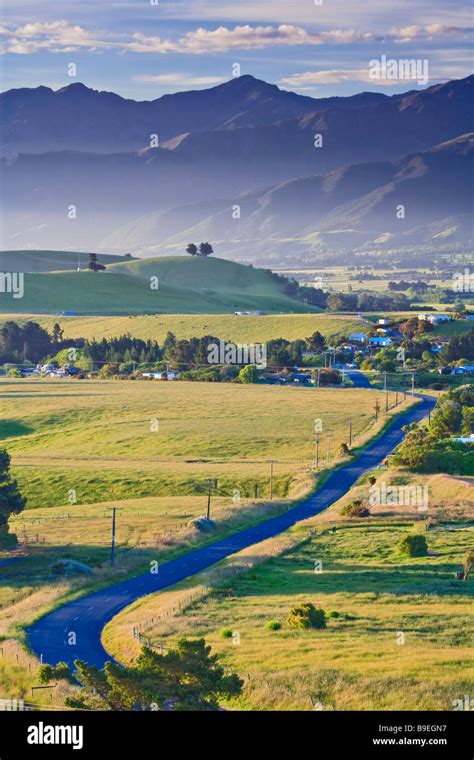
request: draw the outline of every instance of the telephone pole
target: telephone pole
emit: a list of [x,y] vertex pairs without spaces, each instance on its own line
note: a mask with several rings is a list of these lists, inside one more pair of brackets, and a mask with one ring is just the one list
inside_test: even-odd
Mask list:
[[380,409],[380,406],[379,401],[377,398],[374,406],[375,412],[375,421],[377,422]]
[[412,394],[411,392],[412,397],[414,397],[415,385],[415,373],[412,373]]
[[353,446],[352,445],[352,419],[349,419],[349,447]]
[[208,521],[210,519],[211,501],[211,485],[212,481],[208,479],[208,491],[207,510],[207,517]]
[[319,435],[316,439],[316,469],[319,469],[319,448],[320,440]]
[[271,461],[270,464],[270,500],[274,499],[273,498],[273,461]]
[[116,525],[116,513],[119,508],[113,507],[112,510],[112,528],[111,551],[111,567],[114,567],[115,561],[115,547]]

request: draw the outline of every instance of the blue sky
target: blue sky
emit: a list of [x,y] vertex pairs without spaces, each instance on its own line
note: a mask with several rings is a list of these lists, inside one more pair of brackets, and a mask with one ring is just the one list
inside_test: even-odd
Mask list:
[[[429,84],[469,75],[472,70],[472,11],[469,4],[455,0],[321,0],[236,0],[157,0],[79,0],[21,0],[2,0],[3,17],[0,27],[2,89],[46,85],[56,89],[75,81],[137,99],[152,99],[169,92],[208,87],[231,78],[233,65],[239,63],[242,75],[248,73],[288,89],[313,96],[346,95],[365,90],[393,93],[418,88],[416,82],[403,80],[372,81],[368,76],[369,62],[384,55],[396,59],[420,59],[429,61]],[[69,63],[76,64],[77,77],[68,76]]]

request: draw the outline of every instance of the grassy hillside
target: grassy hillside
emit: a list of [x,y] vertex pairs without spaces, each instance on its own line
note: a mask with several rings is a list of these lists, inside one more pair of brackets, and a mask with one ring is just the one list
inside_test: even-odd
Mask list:
[[[16,299],[10,294],[3,294],[0,301],[0,312],[45,314],[72,311],[82,314],[133,314],[178,312],[203,313],[219,313],[237,310],[258,310],[274,312],[313,312],[318,311],[284,295],[281,285],[269,273],[224,260],[187,257],[171,257],[163,259],[151,259],[110,265],[105,272],[78,271],[25,273],[24,297]],[[151,287],[151,277],[158,278],[158,289]]]
[[[244,693],[235,708],[261,710],[421,710],[451,710],[453,700],[462,698],[472,678],[472,580],[464,584],[453,579],[454,572],[462,566],[462,558],[472,543],[472,525],[446,526],[427,534],[431,556],[410,559],[401,554],[397,544],[406,534],[423,530],[409,519],[393,521],[377,519],[338,523],[335,532],[323,515],[306,525],[297,526],[286,535],[298,544],[272,558],[272,540],[252,548],[251,557],[258,555],[265,561],[248,571],[226,578],[213,589],[205,588],[195,601],[173,606],[173,615],[162,614],[169,606],[166,592],[149,596],[118,615],[105,629],[104,640],[109,652],[125,661],[136,654],[137,644],[127,632],[139,622],[147,636],[168,646],[179,636],[202,636],[244,680]],[[325,630],[293,630],[286,625],[287,614],[295,605],[309,601],[331,614]],[[198,576],[187,584],[187,598],[205,582]],[[228,627],[239,638],[226,640],[219,632]],[[282,630],[268,630],[266,622],[279,622]],[[315,560],[322,561],[322,572],[315,574]],[[247,558],[243,552],[241,566]]]
[[101,339],[128,334],[144,340],[155,339],[162,344],[168,331],[173,332],[178,339],[188,339],[211,334],[222,339],[238,343],[266,342],[273,339],[282,338],[289,340],[303,339],[318,331],[328,339],[344,334],[363,331],[366,324],[363,320],[353,316],[336,316],[329,314],[276,314],[257,316],[246,315],[238,317],[228,314],[209,314],[189,315],[183,314],[163,315],[73,317],[51,317],[21,315],[0,315],[0,326],[6,319],[13,318],[20,323],[32,319],[50,331],[55,322],[60,322],[67,338]]
[[[0,251],[0,271],[7,272],[46,272],[62,270],[76,270],[79,262],[82,269],[85,268],[88,262],[89,253],[70,251],[14,250],[12,251]],[[122,261],[124,259],[123,255],[114,255],[98,254],[98,261],[106,265]]]

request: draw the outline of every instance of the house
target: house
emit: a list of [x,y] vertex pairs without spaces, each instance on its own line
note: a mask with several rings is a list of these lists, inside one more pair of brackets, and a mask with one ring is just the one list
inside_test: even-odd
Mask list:
[[462,365],[453,368],[453,373],[456,375],[474,375],[474,365]]
[[436,326],[442,323],[449,322],[451,319],[451,315],[444,313],[435,313],[437,314],[431,313],[433,314],[419,314],[417,319],[430,322],[432,325]]
[[379,320],[378,318],[377,324],[381,326],[385,326],[389,325],[389,320],[386,318],[380,318]]
[[468,436],[458,437],[454,437],[450,440],[456,441],[454,442],[459,442],[467,444],[474,445],[474,433],[473,433]]
[[257,311],[237,311],[233,313],[236,316],[261,316],[263,312]]
[[372,337],[369,341],[369,345],[383,348],[384,347],[388,347],[392,345],[392,339],[389,337]]
[[179,375],[179,371],[164,371],[160,372],[148,372],[142,373],[142,376],[147,378],[159,380],[168,381],[176,380]]
[[361,333],[360,334],[354,333],[356,334],[352,334],[348,337],[351,342],[362,343],[366,343],[368,338],[367,334]]

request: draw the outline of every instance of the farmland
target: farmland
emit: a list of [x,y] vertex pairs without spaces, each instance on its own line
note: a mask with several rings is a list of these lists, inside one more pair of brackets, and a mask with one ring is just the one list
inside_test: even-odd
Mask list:
[[[12,456],[13,472],[29,501],[25,511],[11,520],[11,529],[19,536],[18,562],[2,568],[0,586],[2,657],[0,661],[0,682],[8,695],[21,697],[37,672],[37,660],[24,650],[25,626],[54,606],[86,590],[138,573],[154,558],[166,559],[197,545],[285,511],[288,498],[296,498],[306,492],[314,477],[314,419],[323,420],[320,472],[335,465],[337,444],[347,439],[347,420],[352,415],[355,446],[361,444],[384,423],[373,424],[373,395],[371,391],[180,383],[54,380],[6,380],[0,382],[1,443]],[[93,575],[76,578],[55,577],[49,568],[61,557],[83,562],[93,568]],[[217,489],[212,491],[211,515],[217,525],[213,535],[202,535],[189,524],[192,519],[206,513],[208,480],[217,479]],[[109,567],[111,506],[119,507],[117,522],[117,567]],[[270,458],[273,462],[273,501],[270,501]],[[157,420],[156,433],[149,426]],[[327,440],[332,433],[328,458]]]
[[126,334],[145,340],[151,339],[162,343],[169,331],[173,332],[178,340],[211,335],[231,342],[244,343],[264,342],[279,338],[295,340],[307,337],[317,331],[329,339],[335,337],[361,331],[368,324],[363,320],[354,316],[336,316],[328,314],[276,314],[235,316],[227,314],[202,314],[196,315],[177,314],[173,315],[105,316],[92,317],[20,315],[3,315],[0,319],[0,324],[12,317],[20,323],[32,319],[50,331],[56,322],[60,323],[67,338],[108,339]]
[[[221,565],[220,574],[206,572],[174,589],[141,600],[115,618],[105,629],[103,639],[107,649],[124,662],[135,655],[138,644],[129,633],[134,625],[140,625],[144,635],[166,647],[181,635],[203,635],[223,657],[227,666],[238,671],[245,680],[244,694],[232,708],[256,710],[313,710],[452,709],[453,702],[468,693],[474,675],[472,667],[472,585],[453,579],[466,551],[473,545],[471,480],[435,476],[429,481],[433,496],[433,509],[443,521],[427,533],[429,556],[407,559],[397,547],[403,535],[425,531],[417,511],[403,508],[391,514],[377,511],[367,522],[341,518],[338,505],[288,532],[285,536],[270,540]],[[292,606],[309,600],[329,614],[325,630],[294,630],[287,627],[286,617]],[[266,628],[268,621],[279,623],[280,631]],[[222,629],[232,630],[232,638],[223,638]],[[322,562],[322,572],[315,572],[315,562]],[[454,510],[450,493],[456,494]]]

